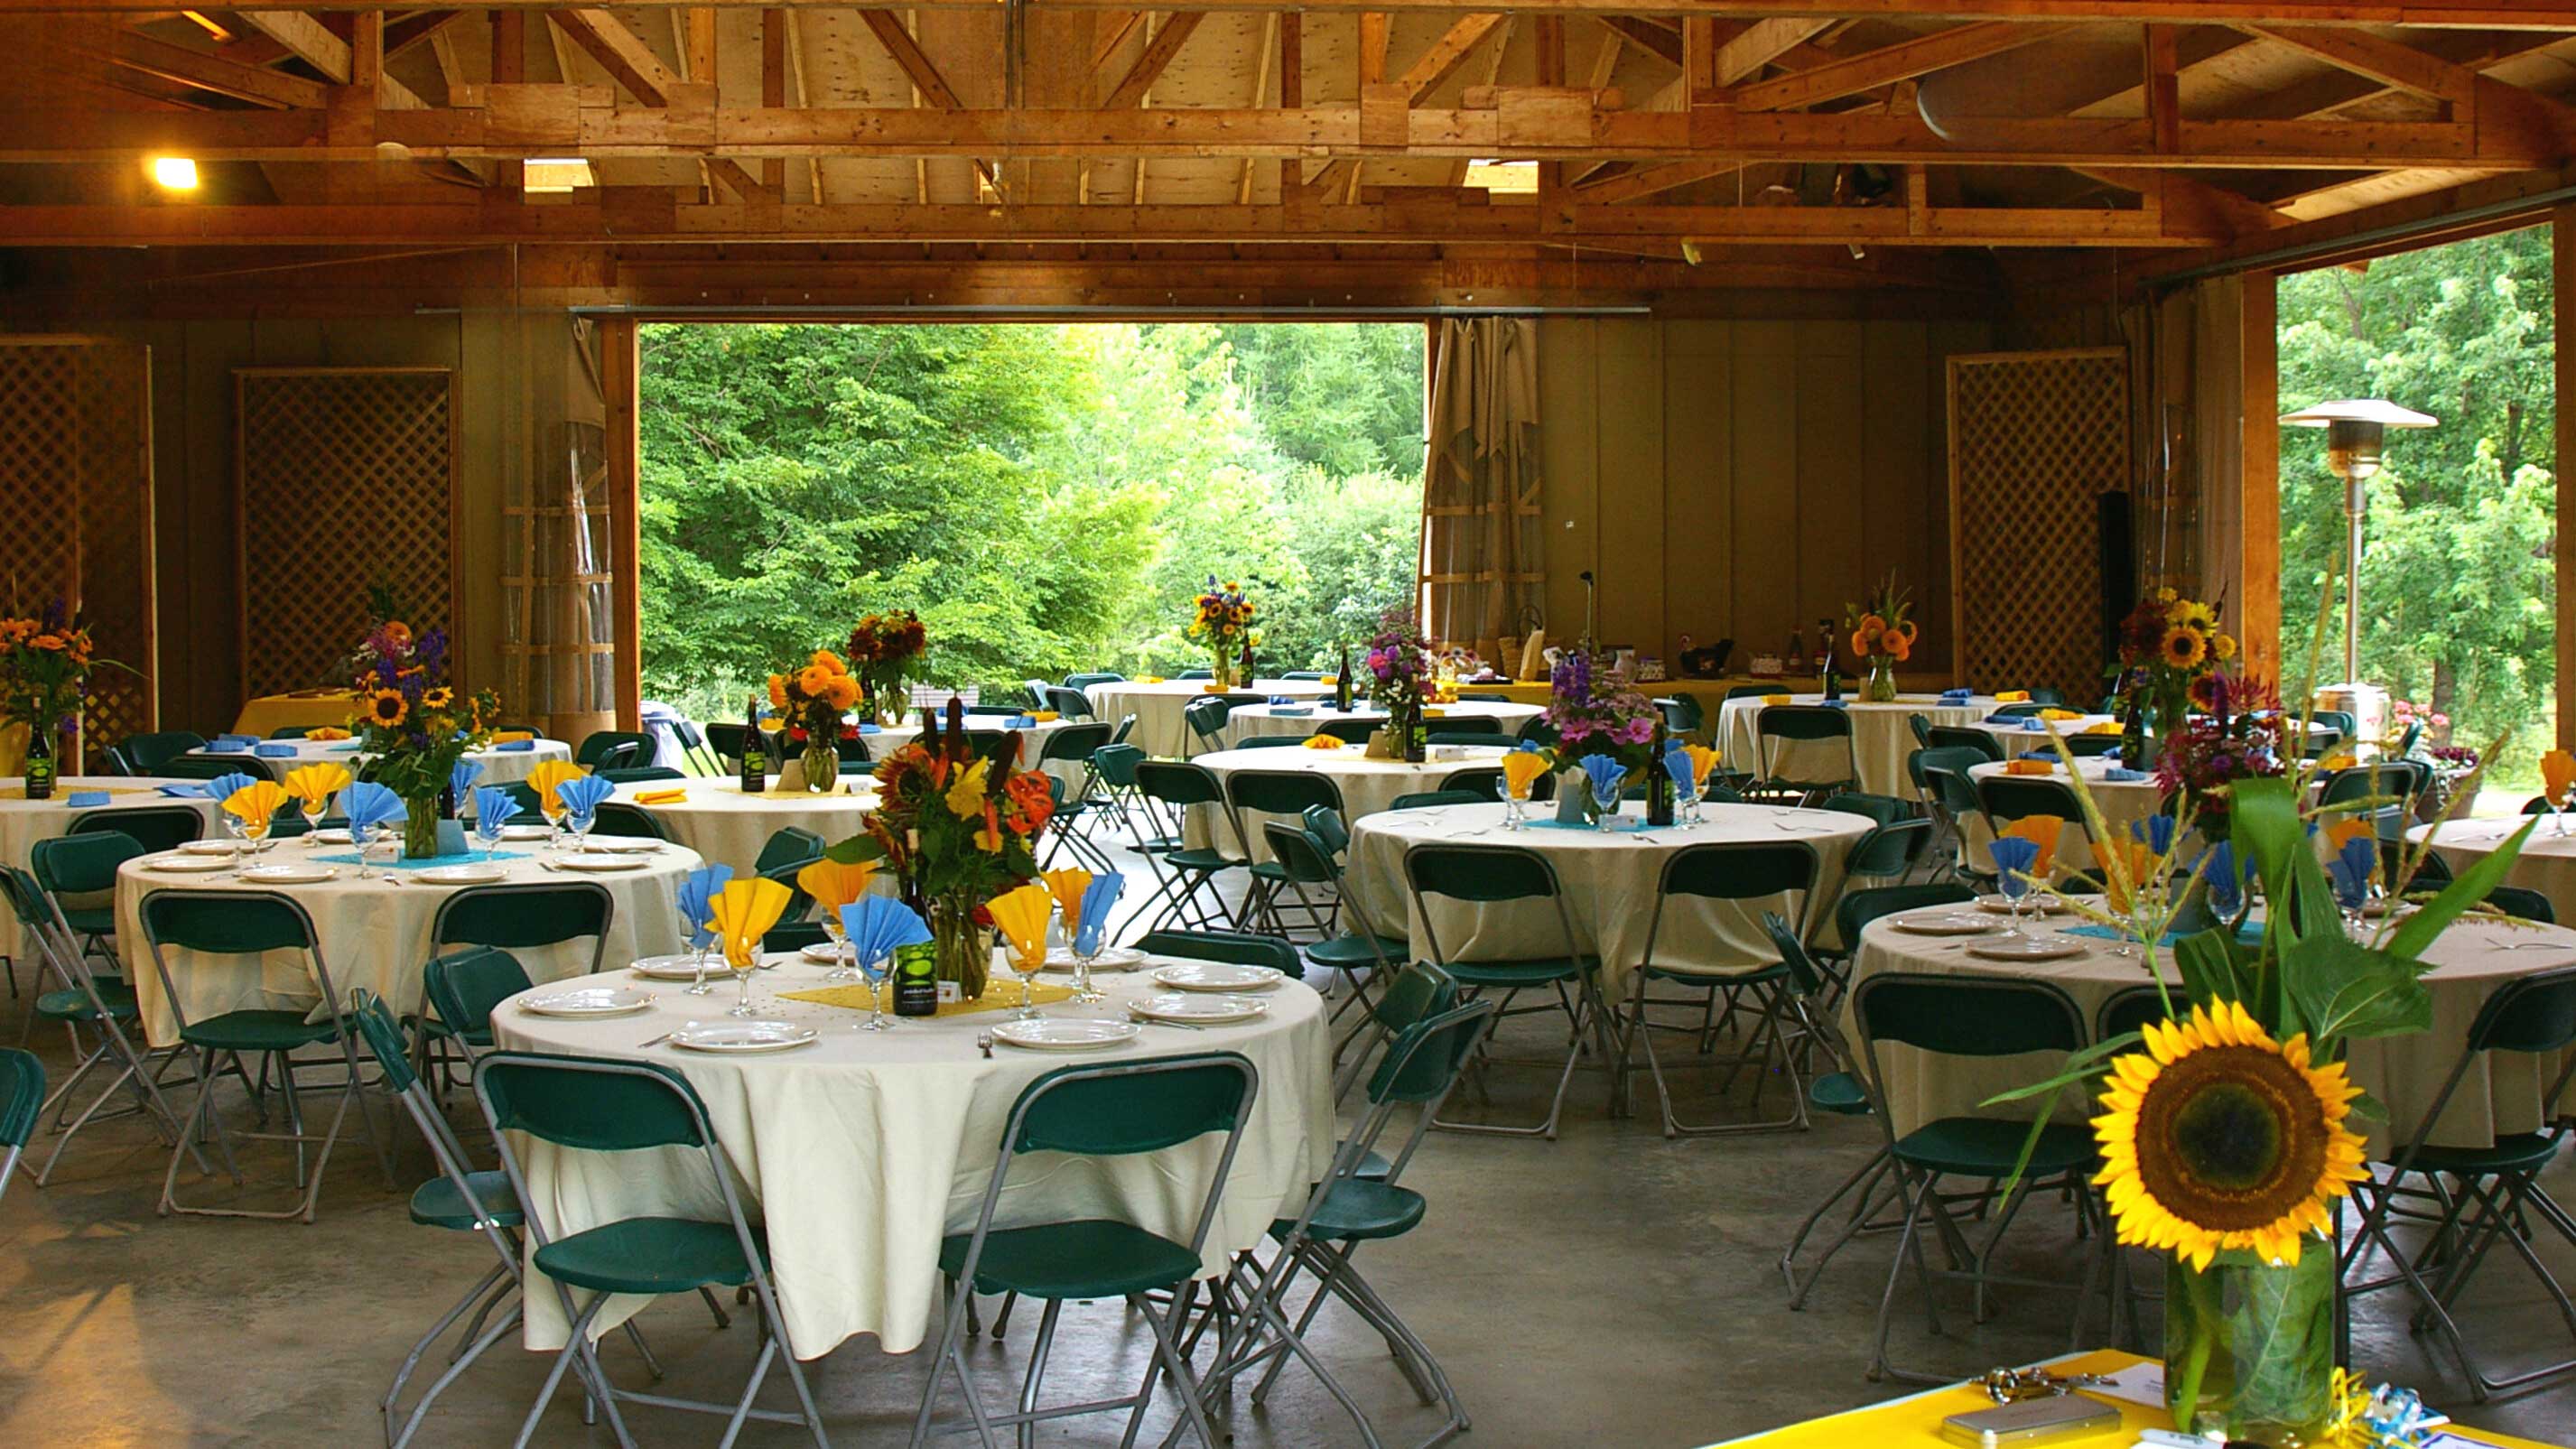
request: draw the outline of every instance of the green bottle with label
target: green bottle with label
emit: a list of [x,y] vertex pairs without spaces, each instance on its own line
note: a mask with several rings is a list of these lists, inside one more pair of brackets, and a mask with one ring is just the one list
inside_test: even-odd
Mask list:
[[936,977],[937,953],[933,942],[918,942],[897,947],[894,953],[894,1014],[900,1017],[931,1017],[937,1014],[939,991]]

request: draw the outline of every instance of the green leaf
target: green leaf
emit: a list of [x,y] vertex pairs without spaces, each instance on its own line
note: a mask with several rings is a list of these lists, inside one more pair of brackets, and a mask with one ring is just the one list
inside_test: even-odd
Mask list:
[[825,858],[839,864],[856,864],[883,859],[886,853],[883,844],[872,835],[863,832],[828,847],[824,853]]
[[2388,939],[2385,948],[2390,955],[2409,960],[2417,959],[2451,923],[2503,881],[2541,817],[2532,817],[2511,837],[2458,876],[2425,905],[2402,921]]
[[2142,1040],[2140,1034],[2133,1032],[2101,1042],[2095,1043],[2069,1054],[2060,1071],[2043,1081],[2002,1091],[1982,1100],[1979,1105],[1990,1106],[2028,1099],[2037,1095],[2097,1079],[2109,1060],[2138,1046]]
[[2175,961],[2190,1003],[2206,1006],[2221,1001],[2244,1001],[2252,992],[2241,965],[2241,949],[2232,932],[2221,926],[2178,940],[2173,947]]
[[2432,1024],[2431,994],[2420,983],[2417,969],[2407,961],[2336,935],[2304,938],[2290,946],[2283,959],[2283,978],[2307,1025],[2317,1059],[2333,1060],[2337,1043],[2346,1038],[2388,1036],[2429,1030]]
[[2385,1104],[2368,1092],[2363,1091],[2349,1101],[2350,1115],[2369,1122],[2383,1124],[2392,1120]]

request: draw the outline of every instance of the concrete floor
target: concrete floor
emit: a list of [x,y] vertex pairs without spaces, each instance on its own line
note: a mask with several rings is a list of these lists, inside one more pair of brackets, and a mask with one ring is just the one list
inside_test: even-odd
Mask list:
[[[1606,1120],[1603,1077],[1579,1075],[1560,1141],[1434,1135],[1406,1177],[1433,1205],[1423,1229],[1360,1256],[1370,1278],[1444,1361],[1485,1445],[1687,1446],[1708,1444],[1902,1392],[1865,1381],[1869,1336],[1893,1241],[1864,1237],[1835,1261],[1804,1311],[1791,1313],[1774,1260],[1799,1219],[1875,1145],[1871,1123],[1830,1120],[1808,1134],[1666,1142],[1646,1119]],[[337,1157],[316,1226],[153,1216],[165,1151],[129,1120],[86,1132],[44,1190],[21,1171],[0,1206],[0,1444],[362,1444],[379,1439],[374,1405],[412,1338],[491,1264],[481,1239],[411,1226],[403,1202],[428,1165],[415,1139],[402,1159],[403,1194],[387,1193],[362,1148]],[[2417,1387],[2473,1424],[2548,1442],[2576,1442],[2576,1384],[2500,1406],[2470,1407],[2457,1366],[2406,1333],[2393,1293],[2364,1305],[2356,1350],[2366,1373]],[[2065,1349],[2070,1296],[2007,1291],[1993,1323],[1969,1327],[1963,1294],[1943,1299],[1951,1338],[1931,1338],[1909,1284],[1898,1299],[1897,1362],[1959,1376]],[[843,1344],[808,1371],[836,1443],[900,1443],[918,1401],[927,1355],[886,1356],[865,1340]],[[705,1399],[733,1396],[758,1349],[747,1315],[719,1333],[695,1300],[671,1300],[641,1320],[669,1374],[661,1390]],[[442,1399],[416,1443],[506,1444],[545,1374],[546,1359],[498,1348]],[[1142,1373],[1150,1337],[1111,1304],[1068,1309],[1046,1383],[1060,1400],[1124,1393]],[[1313,1341],[1394,1445],[1417,1441],[1440,1421],[1413,1396],[1375,1335],[1334,1309]],[[2568,1356],[2576,1343],[2536,1285],[2501,1261],[2479,1285],[2471,1332],[2508,1364]],[[1348,1419],[1310,1376],[1292,1367],[1265,1408],[1238,1394],[1230,1427],[1243,1448],[1359,1443]],[[2025,1214],[2007,1255],[2019,1271],[2056,1276],[2079,1266],[2068,1216],[2051,1205]],[[991,1406],[1012,1399],[1036,1319],[1031,1311],[971,1351]],[[628,1423],[644,1443],[712,1441],[717,1421],[637,1406]],[[1540,1072],[1518,1069],[1495,1080],[1495,1117],[1526,1122],[1539,1112]],[[606,1427],[585,1428],[568,1392],[539,1425],[538,1444],[613,1444]],[[1050,1425],[1045,1443],[1115,1444],[1119,1415]],[[644,1382],[632,1350],[617,1342],[605,1352],[621,1385]],[[753,1425],[744,1444],[806,1443],[795,1427]],[[1533,1052],[1547,1048],[1541,1018],[1508,1033]],[[2576,1202],[2576,1173],[2562,1160],[2552,1183],[2562,1201]],[[60,1036],[38,1039],[53,1073],[69,1069]],[[2574,1283],[2576,1258],[2552,1241],[2547,1256]],[[1702,1118],[1744,1108],[1688,1097]],[[965,1422],[952,1383],[942,1423]],[[763,1404],[793,1403],[775,1374]],[[249,1168],[284,1175],[271,1148]],[[2098,1311],[2084,1343],[2106,1341]]]

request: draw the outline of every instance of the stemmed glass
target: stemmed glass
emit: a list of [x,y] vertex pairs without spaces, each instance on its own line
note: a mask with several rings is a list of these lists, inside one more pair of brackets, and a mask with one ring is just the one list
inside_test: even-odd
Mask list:
[[1072,1001],[1086,1005],[1104,1002],[1108,995],[1095,985],[1092,978],[1094,964],[1105,943],[1100,938],[1105,932],[1085,936],[1078,932],[1071,946],[1076,962]]
[[745,948],[741,962],[735,962],[729,951],[726,962],[737,980],[739,991],[737,1002],[727,1013],[740,1019],[755,1016],[750,993],[751,980],[759,968],[759,943],[753,941]]
[[1515,830],[1522,829],[1527,807],[1534,780],[1516,780],[1508,771],[1505,777],[1506,813],[1503,823],[1503,828]]
[[478,812],[475,823],[474,836],[484,847],[487,865],[496,862],[498,846],[501,842],[507,822],[495,812],[489,814]]
[[379,823],[371,820],[363,821],[353,819],[349,826],[352,844],[358,857],[357,879],[375,879],[375,874],[369,863],[371,849],[382,828]]
[[1603,832],[1612,831],[1620,807],[1622,790],[1625,782],[1625,772],[1592,779],[1590,783],[1597,811],[1597,828]]
[[273,826],[273,816],[264,812],[240,821],[241,833],[247,843],[250,854],[256,856],[266,848]]
[[826,909],[819,924],[832,944],[836,965],[821,978],[827,982],[841,983],[857,979],[853,952],[846,928],[836,911]]
[[890,960],[890,955],[879,954],[857,959],[857,969],[868,985],[870,993],[870,1014],[867,1021],[855,1025],[854,1029],[875,1032],[888,1031],[894,1024],[882,1014],[880,993],[885,977],[884,965]]
[[1998,884],[2009,905],[2007,934],[2019,937],[2025,933],[2021,930],[2022,906],[2030,890],[2030,880],[2022,873],[2006,869],[1998,871]]
[[319,828],[320,822],[327,811],[330,796],[326,795],[314,795],[301,798],[299,805],[299,812],[306,825],[306,836],[308,840]]
[[538,792],[539,808],[549,828],[547,847],[551,852],[560,848],[561,839],[566,808],[552,790]]
[[1699,794],[1695,772],[1686,765],[1677,773],[1668,769],[1667,774],[1675,794],[1679,820],[1685,824],[1695,824],[1699,818]]
[[1014,1014],[1018,1020],[1038,1019],[1042,1014],[1033,1005],[1033,986],[1035,976],[1045,965],[1043,949],[1025,956],[1015,952],[1010,953],[1010,969],[1019,977],[1022,988],[1022,999]]
[[2370,881],[2347,870],[2335,869],[2328,872],[2333,894],[2341,911],[2347,934],[2357,940],[2364,938],[2367,932],[2364,911],[2370,892]]
[[2576,785],[2550,798],[2549,802],[2552,807],[2554,834],[2564,837],[2568,832],[2566,820],[2568,807],[2571,797],[2576,797]]
[[586,849],[586,836],[596,823],[595,809],[576,812],[567,811],[565,822],[571,832],[574,852],[578,854]]
[[237,871],[242,864],[248,826],[248,822],[241,816],[227,810],[221,814],[221,822],[232,845],[233,866]]

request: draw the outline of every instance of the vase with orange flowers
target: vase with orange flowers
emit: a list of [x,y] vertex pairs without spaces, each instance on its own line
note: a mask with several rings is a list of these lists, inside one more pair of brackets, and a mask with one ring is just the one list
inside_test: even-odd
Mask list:
[[926,649],[926,629],[913,610],[875,612],[861,618],[853,628],[844,649],[870,716],[882,725],[899,724],[908,712],[907,674]]
[[837,787],[840,741],[856,737],[857,730],[844,717],[862,699],[862,687],[839,656],[824,648],[810,654],[808,662],[793,673],[769,675],[769,692],[789,742],[802,746],[801,767],[806,790],[828,794]]
[[1846,625],[1850,632],[1848,643],[1854,655],[1863,662],[1864,676],[1860,697],[1869,702],[1893,702],[1897,697],[1896,666],[1908,660],[1919,630],[1910,617],[1910,599],[1891,571],[1865,601],[1847,605]]

